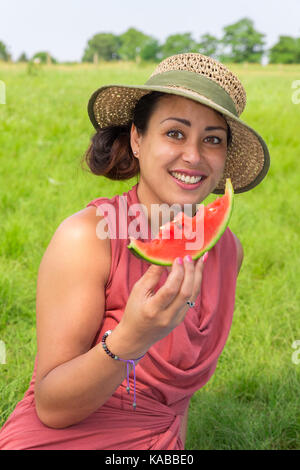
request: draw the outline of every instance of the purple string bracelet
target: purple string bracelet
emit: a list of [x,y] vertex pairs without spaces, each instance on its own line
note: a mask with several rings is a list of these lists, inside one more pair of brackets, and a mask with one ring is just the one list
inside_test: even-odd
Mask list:
[[127,385],[126,389],[129,395],[130,391],[129,380],[129,366],[130,362],[133,366],[134,380],[134,396],[133,407],[135,411],[136,409],[136,382],[135,365],[135,361],[139,360],[145,356],[145,354],[138,358],[125,360],[114,354],[109,350],[106,344],[106,340],[107,336],[111,334],[113,330],[108,330],[103,335],[101,343],[104,350],[112,359],[118,360],[124,362],[126,362],[127,366]]

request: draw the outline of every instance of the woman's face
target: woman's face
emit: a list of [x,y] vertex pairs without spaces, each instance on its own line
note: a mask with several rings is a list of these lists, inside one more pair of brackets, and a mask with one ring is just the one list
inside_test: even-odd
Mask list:
[[[144,134],[139,134],[133,123],[131,131],[131,144],[132,150],[137,152],[140,166],[140,176],[138,188],[138,196],[141,203],[146,205],[149,212],[151,204],[192,204],[194,209],[200,203],[214,190],[223,174],[227,150],[227,125],[225,119],[211,108],[180,96],[167,95],[159,99],[148,123],[148,128]],[[197,178],[189,182],[184,182],[175,178],[188,174]],[[199,183],[192,184],[201,174],[202,178]]]

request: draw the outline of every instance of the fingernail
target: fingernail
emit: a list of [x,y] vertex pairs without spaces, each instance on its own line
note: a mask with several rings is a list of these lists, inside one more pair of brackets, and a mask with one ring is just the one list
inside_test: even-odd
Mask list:
[[208,257],[208,252],[206,252],[202,257],[203,264],[207,259]]
[[192,262],[193,261],[191,256],[189,255],[188,254],[185,258],[188,262]]
[[180,265],[184,264],[183,263],[183,261],[181,257],[177,257],[179,258],[176,258],[177,263]]

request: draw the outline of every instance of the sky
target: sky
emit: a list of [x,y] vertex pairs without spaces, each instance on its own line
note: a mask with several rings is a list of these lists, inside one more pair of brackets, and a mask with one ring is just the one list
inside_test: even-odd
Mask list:
[[149,35],[153,36],[162,42],[171,34],[190,32],[197,41],[203,33],[209,33],[221,39],[223,32],[223,27],[236,22],[242,18],[247,17],[253,20],[255,29],[265,34],[266,48],[270,47],[276,43],[280,35],[288,35],[300,38],[300,0],[126,0],[0,0],[0,41],[5,43],[14,62],[24,51],[29,59],[38,51],[48,51],[57,61],[81,61],[87,43],[96,33],[109,32],[120,35],[130,27],[134,27]]

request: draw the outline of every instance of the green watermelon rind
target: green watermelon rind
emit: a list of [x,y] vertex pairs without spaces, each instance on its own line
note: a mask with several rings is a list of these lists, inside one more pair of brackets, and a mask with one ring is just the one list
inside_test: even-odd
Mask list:
[[[230,178],[226,179],[225,194],[228,193],[229,195],[229,206],[227,214],[224,219],[223,223],[219,227],[217,234],[212,240],[209,245],[199,252],[192,257],[193,260],[197,260],[212,248],[219,240],[225,231],[227,227],[232,214],[234,202],[234,197],[233,199],[234,192]],[[152,264],[164,266],[172,266],[172,262],[170,262],[157,258],[153,259],[148,257],[136,246],[134,238],[130,237],[130,243],[127,247],[135,256],[144,260]]]

